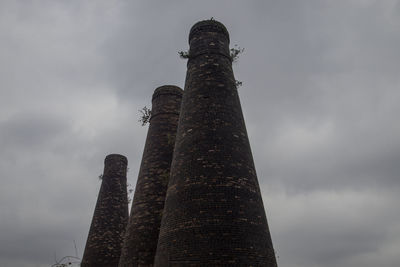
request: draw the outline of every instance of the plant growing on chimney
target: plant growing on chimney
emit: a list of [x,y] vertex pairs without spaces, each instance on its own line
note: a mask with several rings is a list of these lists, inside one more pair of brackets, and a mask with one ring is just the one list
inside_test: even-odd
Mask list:
[[244,52],[244,48],[242,48],[235,44],[233,48],[230,49],[230,56],[232,63],[234,63],[238,61],[239,57],[240,54]]
[[[244,48],[239,47],[236,43],[233,48],[230,49],[230,55],[229,55],[232,62],[232,63],[236,63],[238,61],[240,54],[244,52]],[[190,57],[190,51],[179,51],[178,53],[181,59],[189,59]],[[236,88],[240,88],[238,87],[242,86],[243,82],[238,80],[235,80],[235,84]],[[209,20],[213,20],[213,16],[212,18]],[[144,123],[143,125],[145,125]]]
[[189,55],[189,51],[179,51],[178,53],[180,57],[180,58],[184,59],[188,59],[190,56]]
[[235,84],[236,88],[240,88],[238,87],[242,86],[243,82],[238,80],[235,80]]
[[151,109],[150,109],[145,106],[140,110],[139,110],[141,118],[140,116],[140,119],[138,121],[142,123],[142,126],[144,126],[148,123],[150,122],[151,114]]

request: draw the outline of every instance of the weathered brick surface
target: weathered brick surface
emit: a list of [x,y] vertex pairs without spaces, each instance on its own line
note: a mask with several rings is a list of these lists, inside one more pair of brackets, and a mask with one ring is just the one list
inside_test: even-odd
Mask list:
[[156,89],[153,95],[152,102],[152,114],[141,164],[130,215],[119,266],[123,267],[140,266],[152,266],[154,261],[155,254],[158,238],[161,219],[169,177],[177,127],[182,96],[182,89],[175,86],[163,86]]
[[229,34],[221,23],[214,21],[202,21],[192,27],[189,37],[190,48],[187,74],[170,177],[161,226],[155,262],[155,266],[265,266],[272,267],[277,266],[248,138],[233,74],[231,60],[229,56]]
[[111,154],[106,157],[104,171],[102,178],[102,182],[95,209],[82,261],[81,267],[114,267],[118,265],[123,237],[128,220],[127,180],[126,176],[127,170],[127,160],[124,156],[116,154]]

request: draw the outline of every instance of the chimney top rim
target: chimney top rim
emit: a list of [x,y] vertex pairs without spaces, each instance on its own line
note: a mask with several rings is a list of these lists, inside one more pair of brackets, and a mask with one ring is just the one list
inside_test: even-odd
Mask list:
[[180,87],[173,85],[162,85],[164,86],[160,86],[155,89],[153,94],[152,99],[153,100],[157,97],[161,95],[170,94],[181,96],[183,95],[183,89],[180,88]]
[[203,27],[203,31],[207,28],[209,28],[205,31],[214,31],[223,33],[228,39],[229,41],[229,33],[226,27],[220,22],[213,19],[208,19],[210,20],[203,20],[196,23],[191,27],[189,35],[189,45],[190,43],[191,38],[192,39],[196,32],[202,31],[201,27],[202,29]]
[[127,164],[128,162],[127,157],[123,156],[125,155],[118,154],[112,153],[114,154],[110,154],[106,156],[104,162],[106,163],[108,161],[122,161]]

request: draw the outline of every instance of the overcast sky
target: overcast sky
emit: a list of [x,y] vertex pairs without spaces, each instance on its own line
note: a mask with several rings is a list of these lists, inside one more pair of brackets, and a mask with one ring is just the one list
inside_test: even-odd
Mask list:
[[291,1],[127,1],[28,1],[0,0],[0,267],[49,266],[62,256],[75,254],[74,239],[80,256],[82,256],[100,184],[98,177],[103,171],[103,160],[108,153],[119,153],[127,156],[129,161],[128,183],[135,185],[147,130],[138,123],[138,109],[151,105],[151,95],[156,87],[166,84],[184,86],[186,61],[179,58],[178,51],[187,50],[189,30],[195,22],[213,17],[226,25],[231,37],[231,45],[237,44],[246,49],[234,67],[236,79],[244,82],[239,91],[274,245],[280,267],[400,267],[400,122],[400,2],[395,0]]

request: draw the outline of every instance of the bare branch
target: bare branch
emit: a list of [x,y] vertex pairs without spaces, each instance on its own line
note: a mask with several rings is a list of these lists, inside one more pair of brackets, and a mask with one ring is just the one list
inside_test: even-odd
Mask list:
[[150,122],[151,114],[151,109],[149,109],[145,106],[140,110],[138,111],[141,113],[141,117],[140,118],[138,121],[142,123],[142,126],[144,126],[148,123]]

